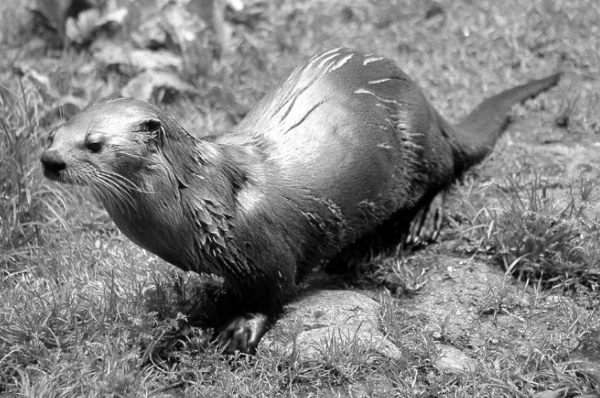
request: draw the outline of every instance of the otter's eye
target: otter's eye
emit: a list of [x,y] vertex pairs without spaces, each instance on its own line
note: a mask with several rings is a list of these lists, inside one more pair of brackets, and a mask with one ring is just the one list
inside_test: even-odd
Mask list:
[[102,142],[95,141],[85,142],[85,146],[90,152],[94,153],[98,153],[102,150],[103,144]]

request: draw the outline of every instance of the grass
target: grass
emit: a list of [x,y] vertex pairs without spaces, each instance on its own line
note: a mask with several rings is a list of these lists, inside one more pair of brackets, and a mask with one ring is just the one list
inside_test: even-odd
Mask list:
[[475,227],[467,227],[464,231],[465,236],[477,241],[480,248],[494,252],[497,260],[508,274],[514,274],[521,279],[539,280],[554,286],[562,282],[569,284],[574,282],[598,285],[599,262],[598,222],[593,204],[595,200],[595,181],[580,178],[571,184],[557,197],[547,181],[543,181],[536,175],[528,179],[520,174],[519,181],[509,176],[499,189],[497,206],[490,208],[475,209],[466,202],[467,212],[471,213],[469,224]]
[[[24,4],[0,4],[0,48],[4,55],[0,69],[0,395],[34,397],[325,396],[599,397],[600,381],[589,359],[577,357],[578,345],[592,344],[600,329],[595,309],[598,305],[598,196],[594,157],[574,165],[572,147],[594,147],[600,122],[598,114],[598,11],[594,1],[440,1],[436,3],[399,0],[312,1],[247,4],[246,23],[227,23],[234,32],[229,48],[218,61],[211,58],[210,40],[204,38],[195,50],[186,51],[183,76],[199,90],[199,97],[175,97],[162,106],[197,136],[229,130],[259,98],[305,58],[321,50],[342,45],[391,57],[422,86],[435,107],[451,120],[458,120],[484,97],[509,86],[559,70],[566,72],[559,94],[546,95],[515,110],[516,123],[489,160],[455,190],[442,244],[418,253],[383,259],[373,265],[366,284],[387,287],[380,297],[382,328],[405,355],[396,362],[368,351],[350,336],[324,343],[321,360],[307,363],[261,350],[256,358],[239,357],[224,361],[205,330],[195,326],[195,308],[205,293],[197,288],[202,278],[178,272],[125,239],[86,191],[66,189],[42,180],[36,162],[52,128],[73,110],[101,97],[117,93],[127,80],[119,72],[98,64],[88,50],[48,48],[29,26]],[[464,330],[451,315],[451,302],[420,312],[407,305],[422,302],[452,282],[452,265],[462,262],[479,273],[485,264],[506,274],[506,278],[494,278],[472,297],[473,320]],[[462,348],[477,364],[477,371],[458,374],[437,370],[438,342]],[[154,21],[152,1],[139,9],[140,19]],[[490,339],[472,347],[469,335],[486,334]],[[565,143],[565,157],[553,153],[555,143]],[[134,34],[138,26],[132,17],[124,31]],[[555,330],[540,329],[540,325],[551,325]]]
[[43,220],[38,218],[45,203],[51,202],[50,196],[54,195],[52,188],[35,186],[30,182],[34,170],[31,166],[32,159],[30,153],[31,149],[39,145],[41,138],[36,127],[39,116],[39,98],[36,98],[36,92],[25,86],[20,77],[16,76],[18,83],[10,87],[4,86],[0,91],[0,128],[2,132],[0,139],[0,156],[5,159],[0,175],[0,182],[3,194],[0,204],[0,210],[3,216],[0,222],[0,246],[3,250],[0,261],[8,269],[20,269],[20,263],[29,247],[41,243],[40,228]]

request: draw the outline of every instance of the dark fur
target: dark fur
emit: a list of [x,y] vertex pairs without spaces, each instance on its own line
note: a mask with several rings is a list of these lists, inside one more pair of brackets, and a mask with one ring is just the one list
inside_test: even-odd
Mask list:
[[[557,76],[524,85],[489,99],[454,128],[433,109],[417,86],[389,60],[338,49],[318,55],[296,70],[288,80],[265,97],[231,134],[200,140],[193,138],[169,116],[150,104],[124,99],[101,101],[86,109],[58,131],[53,145],[41,157],[47,177],[72,184],[89,184],[97,192],[117,226],[137,244],[184,270],[223,275],[230,295],[236,299],[237,317],[226,331],[224,340],[233,348],[252,352],[269,323],[294,294],[295,278],[300,273],[326,259],[340,259],[344,250],[383,236],[388,243],[397,242],[419,210],[492,149],[505,124],[511,106],[556,84]],[[111,172],[127,179],[126,183],[106,182]]]

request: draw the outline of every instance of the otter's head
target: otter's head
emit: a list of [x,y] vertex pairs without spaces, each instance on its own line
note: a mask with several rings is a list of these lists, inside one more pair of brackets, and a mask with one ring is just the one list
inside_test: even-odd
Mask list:
[[55,131],[52,144],[40,157],[44,175],[51,180],[69,184],[90,186],[100,197],[116,198],[125,196],[131,189],[138,189],[140,171],[159,162],[159,144],[163,121],[167,116],[151,104],[131,99],[112,99],[101,101],[89,106]]

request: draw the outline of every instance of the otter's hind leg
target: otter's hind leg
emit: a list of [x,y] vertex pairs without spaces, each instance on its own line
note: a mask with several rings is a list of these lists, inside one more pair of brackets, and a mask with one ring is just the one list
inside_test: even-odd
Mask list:
[[444,209],[446,193],[442,192],[435,197],[430,204],[422,208],[411,223],[409,230],[403,241],[406,246],[414,248],[424,246],[430,243],[437,241],[441,232],[444,215]]
[[396,213],[372,232],[364,236],[327,261],[324,267],[327,273],[344,273],[351,269],[357,264],[368,260],[379,254],[390,254],[396,252],[398,248],[413,249],[432,243],[438,239],[442,227],[443,217],[443,208],[445,200],[445,191],[428,200],[424,199],[421,204],[410,210],[401,210]]

